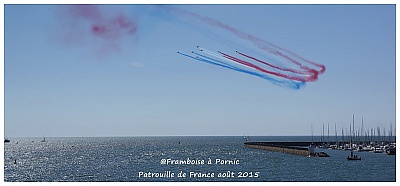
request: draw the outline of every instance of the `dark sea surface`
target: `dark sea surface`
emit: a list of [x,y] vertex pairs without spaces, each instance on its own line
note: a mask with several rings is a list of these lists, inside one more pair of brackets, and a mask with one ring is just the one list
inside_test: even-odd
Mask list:
[[[100,181],[123,182],[145,182],[154,181],[158,182],[179,181],[233,181],[237,182],[246,181],[262,182],[267,181],[305,181],[309,182],[318,181],[337,181],[341,182],[360,181],[374,182],[379,181],[396,181],[396,156],[387,155],[383,153],[355,152],[358,156],[363,157],[361,161],[346,161],[349,151],[326,149],[316,149],[328,153],[331,157],[324,158],[308,157],[248,148],[243,145],[244,139],[240,136],[222,136],[180,137],[103,137],[55,138],[46,138],[46,142],[41,142],[42,138],[10,138],[11,143],[4,143],[4,182],[24,182],[28,181],[49,182],[57,181],[68,182],[85,182]],[[251,141],[311,141],[311,137],[302,136],[298,137],[290,136],[272,136],[264,137],[251,137]]]

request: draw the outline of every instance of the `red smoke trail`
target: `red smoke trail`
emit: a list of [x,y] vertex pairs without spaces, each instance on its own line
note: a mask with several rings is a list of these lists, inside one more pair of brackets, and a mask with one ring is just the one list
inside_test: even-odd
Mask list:
[[254,57],[250,56],[240,52],[237,51],[235,52],[243,56],[251,59],[261,63],[267,65],[271,67],[279,70],[291,72],[301,74],[310,74],[310,72],[306,71],[301,71],[293,69],[279,67],[266,62],[258,59]]
[[91,33],[104,39],[118,39],[124,35],[128,35],[133,34],[137,31],[137,27],[135,23],[124,15],[120,13],[113,17],[107,16],[106,13],[102,12],[98,5],[65,5],[69,6],[68,10],[73,19],[77,19],[77,20],[81,19],[89,22],[90,28]]
[[244,65],[260,71],[266,73],[274,75],[280,77],[286,78],[292,80],[303,82],[305,82],[310,81],[310,80],[303,78],[295,76],[292,76],[280,73],[267,70],[260,67],[251,63],[234,57],[229,55],[222,52],[218,52],[221,54],[226,58],[234,61]]
[[125,17],[121,15],[120,15],[116,17],[106,21],[107,22],[101,22],[93,24],[91,28],[92,33],[96,35],[105,39],[117,39],[121,37],[125,34],[128,35],[135,33],[137,29],[135,25]]
[[118,42],[125,37],[133,35],[137,32],[138,26],[132,18],[126,16],[123,12],[112,7],[107,7],[107,9],[102,9],[101,5],[60,5],[61,10],[60,12],[63,20],[61,22],[69,24],[70,25],[66,25],[65,34],[67,41],[80,42],[89,36],[101,39],[103,42],[99,52],[102,55],[111,51],[119,51],[120,49]]

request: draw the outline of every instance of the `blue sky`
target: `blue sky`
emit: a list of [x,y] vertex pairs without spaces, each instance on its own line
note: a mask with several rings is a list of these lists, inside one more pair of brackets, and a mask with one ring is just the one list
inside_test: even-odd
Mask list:
[[[291,51],[301,56],[326,66],[326,71],[317,81],[307,83],[305,87],[295,90],[273,84],[263,79],[190,59],[177,54],[178,51],[190,53],[198,45],[214,51],[221,50],[231,52],[238,50],[256,51],[220,30],[168,15],[151,6],[142,5],[104,6],[100,8],[107,16],[122,14],[137,25],[137,32],[120,36],[115,39],[106,39],[92,35],[86,21],[75,22],[62,7],[51,5],[5,5],[5,67],[5,113],[5,136],[136,136],[159,135],[311,135],[311,123],[315,134],[320,135],[323,124],[330,124],[331,136],[335,122],[338,129],[349,127],[354,113],[359,127],[364,116],[364,128],[380,127],[389,130],[391,122],[395,127],[395,24],[395,5],[174,5],[179,8],[218,20],[230,26]],[[70,29],[74,33],[74,37],[67,37]]]

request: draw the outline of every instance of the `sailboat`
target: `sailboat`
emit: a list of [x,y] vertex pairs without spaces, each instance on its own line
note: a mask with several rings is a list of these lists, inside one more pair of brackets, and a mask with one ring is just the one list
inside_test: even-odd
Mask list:
[[353,154],[353,149],[351,149],[350,154],[351,155],[346,158],[348,160],[361,160],[361,157],[358,156]]
[[[361,160],[361,157],[358,156],[353,154],[353,144],[351,130],[351,124],[350,126],[350,134],[351,138],[350,149],[350,156],[346,156],[348,157],[345,159],[350,160]],[[353,115],[353,131],[354,129],[354,113]]]
[[40,141],[42,142],[46,142],[45,137],[43,135],[43,140]]

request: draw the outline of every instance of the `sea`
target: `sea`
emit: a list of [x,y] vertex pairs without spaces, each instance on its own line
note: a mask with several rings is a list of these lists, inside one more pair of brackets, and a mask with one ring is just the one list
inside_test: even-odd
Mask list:
[[[44,143],[42,138],[10,138],[11,142],[4,144],[4,182],[11,182],[396,182],[396,155],[387,155],[383,153],[361,152],[353,152],[362,158],[362,161],[349,161],[345,159],[351,151],[328,149],[315,149],[327,153],[331,157],[307,157],[244,147],[244,136],[165,136],[151,137],[46,137]],[[311,136],[256,136],[245,138],[250,141],[312,141]]]

